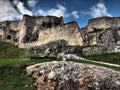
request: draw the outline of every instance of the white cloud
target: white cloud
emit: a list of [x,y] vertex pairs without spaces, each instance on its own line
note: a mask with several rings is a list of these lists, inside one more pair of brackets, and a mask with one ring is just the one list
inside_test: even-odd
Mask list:
[[90,8],[90,11],[82,12],[80,12],[84,15],[90,15],[94,18],[104,16],[111,16],[109,17],[113,16],[108,12],[107,8],[103,2],[104,1],[99,0],[101,1],[99,2],[95,5]]
[[11,5],[10,1],[6,0],[0,0],[0,21],[11,20],[16,19],[14,18],[19,18],[19,14],[17,10],[16,12],[16,9]]
[[[19,0],[13,0],[11,3],[10,0],[0,0],[0,22],[3,21],[10,20],[21,19],[23,14],[33,15],[37,16],[44,15],[42,16],[50,15],[59,17],[62,16],[65,18],[72,16],[76,17],[74,18],[79,18],[78,12],[77,11],[73,11],[70,13],[68,13],[66,7],[60,4],[58,4],[57,3],[56,8],[52,8],[48,10],[38,9],[34,12],[33,12],[29,10],[25,7],[23,2]],[[30,6],[30,3],[29,4]],[[35,3],[34,4],[35,6]]]
[[[0,0],[0,23],[2,21],[11,20],[20,19],[21,18],[23,14],[33,15],[33,13],[26,8],[23,3],[24,2],[22,2],[19,0],[15,0],[12,2],[11,2],[8,0]],[[15,5],[16,6],[18,10],[15,9],[13,5]]]
[[65,7],[59,4],[57,4],[57,8],[53,8],[49,10],[45,11],[41,9],[37,10],[35,13],[35,15],[45,15],[43,16],[49,15],[61,17],[60,16],[66,17],[70,17],[69,16]]
[[103,2],[100,2],[98,3],[94,6],[90,8],[90,12],[88,12],[91,16],[95,18],[95,17],[106,16],[112,16],[109,12],[108,14],[107,8]]
[[73,17],[77,19],[79,18],[78,11],[72,11],[71,15],[75,16]]
[[[17,19],[21,19],[21,18],[23,14],[34,15],[32,14],[37,15],[45,15],[43,16],[50,15],[60,17],[61,16],[65,17],[69,17],[70,16],[68,12],[67,14],[67,10],[63,5],[57,4],[56,8],[52,8],[46,11],[45,11],[41,9],[39,9],[33,13],[33,12],[28,10],[24,5],[24,3],[19,0],[14,0],[12,3],[8,0],[0,0],[0,8],[1,6],[0,11],[0,18],[1,16],[0,21],[11,20]],[[17,9],[14,8],[15,5]]]
[[29,7],[31,7],[31,8],[35,7],[36,3],[37,5],[38,0],[28,0],[27,2]]
[[11,2],[15,5],[17,5],[19,1],[20,0],[14,0]]
[[33,13],[27,9],[21,1],[19,1],[17,5],[17,7],[19,11],[22,15],[24,14],[33,15]]

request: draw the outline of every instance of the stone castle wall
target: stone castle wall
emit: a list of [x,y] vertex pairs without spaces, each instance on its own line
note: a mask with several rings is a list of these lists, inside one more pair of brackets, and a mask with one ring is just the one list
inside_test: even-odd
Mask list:
[[12,21],[10,24],[10,29],[15,31],[19,30],[19,21]]
[[120,41],[120,33],[119,35],[120,29],[120,17],[100,17],[98,18],[90,19],[88,23],[87,30],[86,29],[87,33],[86,32],[87,36],[86,41],[87,41],[86,45],[99,45],[103,44],[101,45],[109,44],[114,43],[112,44],[117,44],[118,41]]
[[37,17],[32,17],[35,18],[36,22],[36,25],[42,25],[42,27],[46,27],[49,26],[47,27],[52,26],[60,25],[64,23],[63,20],[63,18],[61,16],[60,18],[53,16],[41,16]]
[[19,29],[19,21],[3,21],[5,22],[1,22],[0,25],[1,31],[0,29],[1,33],[2,41],[12,42],[12,43],[16,42],[17,32]]
[[[29,39],[29,37],[31,37],[30,33],[32,32],[35,25],[35,21],[31,16],[25,15],[24,14],[23,18],[20,23],[20,30],[18,36],[19,34],[18,38],[19,36],[19,45],[20,43],[24,43],[28,40],[26,39]],[[28,33],[29,36],[27,36]],[[25,37],[26,37],[26,38],[25,39]]]
[[49,29],[49,28],[40,32],[39,36],[39,40],[37,41],[40,41],[42,43],[47,43],[51,41],[55,41],[58,40],[63,39],[67,41],[68,41],[69,45],[82,45],[82,41],[81,34],[79,30],[79,28],[76,22],[72,22],[64,25],[53,27]]
[[23,18],[20,23],[19,39],[19,43],[29,43],[37,40],[38,35],[39,31],[44,30],[42,29],[53,27],[51,26],[61,25],[63,22],[64,21],[60,18],[55,17],[51,16],[45,16],[47,17],[41,16],[37,17],[33,16],[32,18],[32,16],[24,15]]
[[[52,16],[32,16],[24,15],[22,20],[20,21],[9,21],[1,22],[0,25],[0,40],[7,41],[14,43],[17,43],[18,46],[22,48],[27,48],[37,46],[48,43],[52,41],[63,40],[63,39],[67,41],[69,44],[70,45],[78,45],[82,46],[87,45],[92,45],[107,44],[111,43],[118,44],[116,43],[120,41],[120,17],[101,17],[93,19],[90,19],[87,26],[83,28],[80,29],[76,22],[72,22],[64,24],[63,18],[61,16],[60,18]],[[112,42],[109,42],[110,41]]]
[[63,40],[63,39],[68,42],[69,45],[80,45],[84,44],[82,42],[81,34],[79,30],[79,28],[76,22],[70,22],[72,23],[63,24],[65,25],[60,25],[49,28],[47,28],[39,32],[39,36],[38,40],[30,43],[29,41],[29,43],[19,44],[19,47],[25,48],[24,47],[26,48],[29,47],[37,46],[48,43],[52,41]]
[[113,27],[120,27],[120,17],[100,17],[98,18],[90,19],[88,23],[88,32],[90,32],[94,30],[94,28],[97,29],[101,29],[101,28],[105,29]]
[[0,27],[5,27],[9,26],[9,30],[10,29],[14,31],[20,30],[19,29],[19,21],[5,21],[0,23]]
[[3,36],[2,38],[3,32],[2,28],[0,28],[0,41],[2,41],[2,40]]

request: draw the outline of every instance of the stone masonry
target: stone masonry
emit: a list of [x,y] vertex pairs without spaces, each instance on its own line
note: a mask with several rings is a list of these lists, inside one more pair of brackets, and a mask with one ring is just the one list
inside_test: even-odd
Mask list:
[[68,42],[68,44],[73,46],[74,45],[86,46],[87,45],[107,45],[109,46],[113,44],[114,48],[114,51],[120,51],[120,43],[119,45],[120,39],[120,17],[105,17],[107,16],[95,18],[88,21],[88,25],[87,26],[83,28],[79,28],[79,27],[76,21],[65,23],[64,22],[62,17],[48,16],[35,16],[23,15],[23,16],[22,20],[18,21],[5,21],[0,23],[0,40],[13,43],[17,45],[21,48],[27,48],[31,47],[38,46],[49,43],[50,42],[59,40],[63,40],[63,39]]

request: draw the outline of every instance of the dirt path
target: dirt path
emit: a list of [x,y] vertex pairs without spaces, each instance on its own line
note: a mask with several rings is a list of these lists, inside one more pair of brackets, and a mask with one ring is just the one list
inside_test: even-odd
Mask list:
[[86,61],[94,62],[97,63],[104,64],[112,66],[120,67],[120,65],[116,64],[109,63],[96,61],[92,60],[88,60],[88,58]]

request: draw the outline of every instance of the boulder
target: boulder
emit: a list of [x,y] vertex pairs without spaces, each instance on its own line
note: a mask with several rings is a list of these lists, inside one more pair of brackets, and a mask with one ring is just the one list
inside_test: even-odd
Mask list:
[[36,78],[36,82],[35,85],[37,85],[38,89],[39,90],[120,90],[120,72],[115,71],[110,69],[105,68],[93,65],[84,64],[72,62],[64,61],[54,61],[50,62],[40,63],[26,67],[27,75],[33,75],[34,78]]

